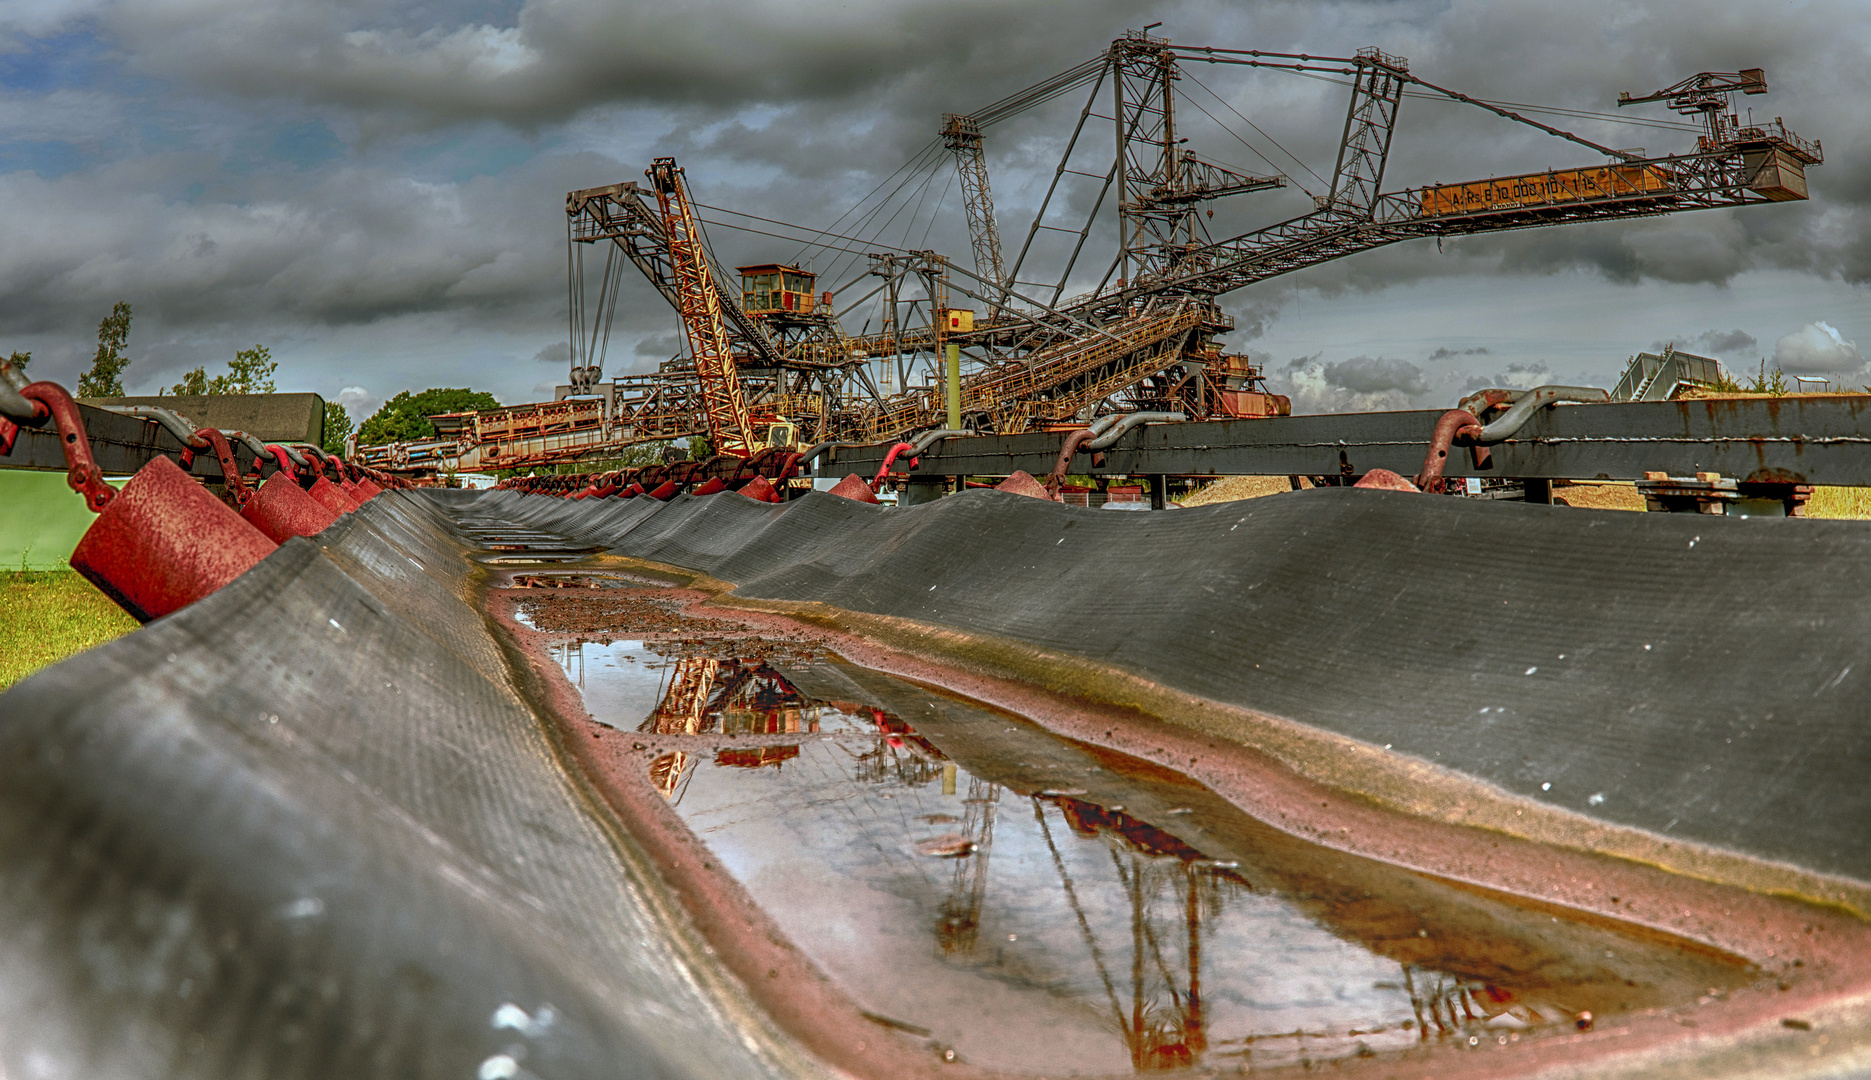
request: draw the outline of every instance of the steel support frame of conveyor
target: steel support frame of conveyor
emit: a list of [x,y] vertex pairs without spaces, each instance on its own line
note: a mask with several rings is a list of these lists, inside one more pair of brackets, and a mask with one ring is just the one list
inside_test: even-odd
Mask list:
[[[81,403],[77,405],[96,463],[106,476],[132,475],[158,455],[178,460],[187,447],[156,420],[113,412]],[[10,453],[0,454],[0,469],[20,469],[64,472],[68,469],[60,434],[50,418],[40,427],[21,427]],[[223,479],[220,464],[211,450],[197,451],[189,470],[196,477],[218,483]],[[252,475],[256,455],[242,442],[229,441],[243,475]]]
[[[1641,480],[1647,471],[1681,475],[1710,471],[1745,481],[1844,486],[1871,486],[1871,397],[1691,400],[1554,407],[1536,413],[1512,439],[1491,446],[1489,468],[1476,469],[1469,449],[1458,446],[1449,453],[1445,476],[1557,480]],[[1359,475],[1381,467],[1411,477],[1421,469],[1439,410],[1314,415],[1146,425],[1128,433],[1095,464],[1091,453],[1081,452],[1071,465],[1071,473],[1099,476]],[[1005,476],[1018,469],[1041,477],[1052,470],[1066,432],[948,438],[930,447],[907,472],[913,477],[943,475]],[[891,443],[829,449],[816,461],[817,476],[875,475]]]

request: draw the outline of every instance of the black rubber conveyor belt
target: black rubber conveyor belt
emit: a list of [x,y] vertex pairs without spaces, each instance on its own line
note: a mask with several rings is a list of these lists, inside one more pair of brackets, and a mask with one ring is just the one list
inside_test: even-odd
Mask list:
[[1734,852],[1864,887],[1871,882],[1863,681],[1871,672],[1871,531],[1859,523],[1623,514],[1330,488],[1162,514],[1093,512],[984,490],[892,511],[818,494],[778,507],[727,494],[664,503],[441,492],[386,492],[311,541],[295,540],[209,599],[22,682],[0,700],[0,1076],[743,1077],[818,1075],[820,1068],[718,976],[627,839],[608,831],[561,768],[472,597],[461,516],[506,520],[731,582],[740,596],[901,618],[1108,664],[1161,685],[1371,744],[1582,818]]
[[815,1075],[815,1066],[710,980],[627,845],[603,830],[559,767],[538,721],[507,686],[504,662],[478,611],[464,602],[470,566],[442,511],[447,495],[386,493],[311,540],[292,540],[246,575],[200,603],[22,682],[0,699],[0,1077],[400,1077],[757,1077]]
[[1864,689],[1871,681],[1871,527],[1859,522],[1622,513],[1351,489],[1322,489],[1171,512],[1112,514],[983,490],[897,511],[818,494],[782,507],[736,498],[575,501],[490,492],[477,508],[734,583],[739,597],[803,601],[983,633],[1119,666],[1162,685],[1387,747],[1583,816],[1871,883],[1871,732]]

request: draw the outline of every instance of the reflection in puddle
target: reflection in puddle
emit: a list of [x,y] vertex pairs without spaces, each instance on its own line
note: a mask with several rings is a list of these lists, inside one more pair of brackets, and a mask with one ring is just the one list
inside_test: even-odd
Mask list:
[[1663,940],[1569,921],[1430,878],[1311,845],[1256,821],[1184,776],[1054,736],[1017,718],[836,661],[721,655],[676,643],[617,642],[566,647],[558,656],[600,722],[644,733],[649,778],[783,931],[879,1023],[921,1034],[976,1065],[1054,1076],[1199,1066],[1250,1069],[1401,1051],[1430,1040],[1495,1045],[1573,1026],[1580,1013],[1608,1014],[1690,999],[1748,981],[1744,966]]

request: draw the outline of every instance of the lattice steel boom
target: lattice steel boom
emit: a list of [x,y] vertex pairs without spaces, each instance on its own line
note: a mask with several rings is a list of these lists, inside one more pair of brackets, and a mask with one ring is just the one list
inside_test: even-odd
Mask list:
[[718,452],[744,456],[752,452],[749,416],[731,349],[721,298],[684,182],[683,172],[672,157],[657,158],[648,173],[658,196],[668,254],[673,271],[676,299],[700,384],[709,439]]

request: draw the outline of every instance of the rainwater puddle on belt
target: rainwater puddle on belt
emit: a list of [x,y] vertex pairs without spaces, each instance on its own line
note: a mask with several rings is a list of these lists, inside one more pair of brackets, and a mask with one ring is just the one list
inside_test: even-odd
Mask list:
[[1647,933],[1584,923],[1303,841],[1261,823],[1184,776],[1108,751],[1060,738],[1016,717],[830,658],[659,641],[620,640],[556,646],[554,653],[600,723],[639,734],[647,776],[787,936],[875,1020],[980,1066],[1049,1077],[1182,1069],[1233,1072],[1409,1051],[1426,1043],[1455,1043],[1484,1050],[1575,1028],[1576,1019],[1680,1003],[1751,982],[1756,973],[1738,961]]
[[585,641],[552,646],[549,651],[582,694],[588,711],[601,723],[624,730],[646,730],[677,734],[715,733],[733,737],[776,734],[861,734],[876,730],[870,710],[847,711],[848,704],[804,699],[778,669],[763,659],[700,655],[668,656],[639,640]]
[[589,553],[542,552],[537,551],[525,554],[505,555],[491,555],[475,554],[470,557],[486,565],[499,566],[525,566],[576,562],[590,558]]

